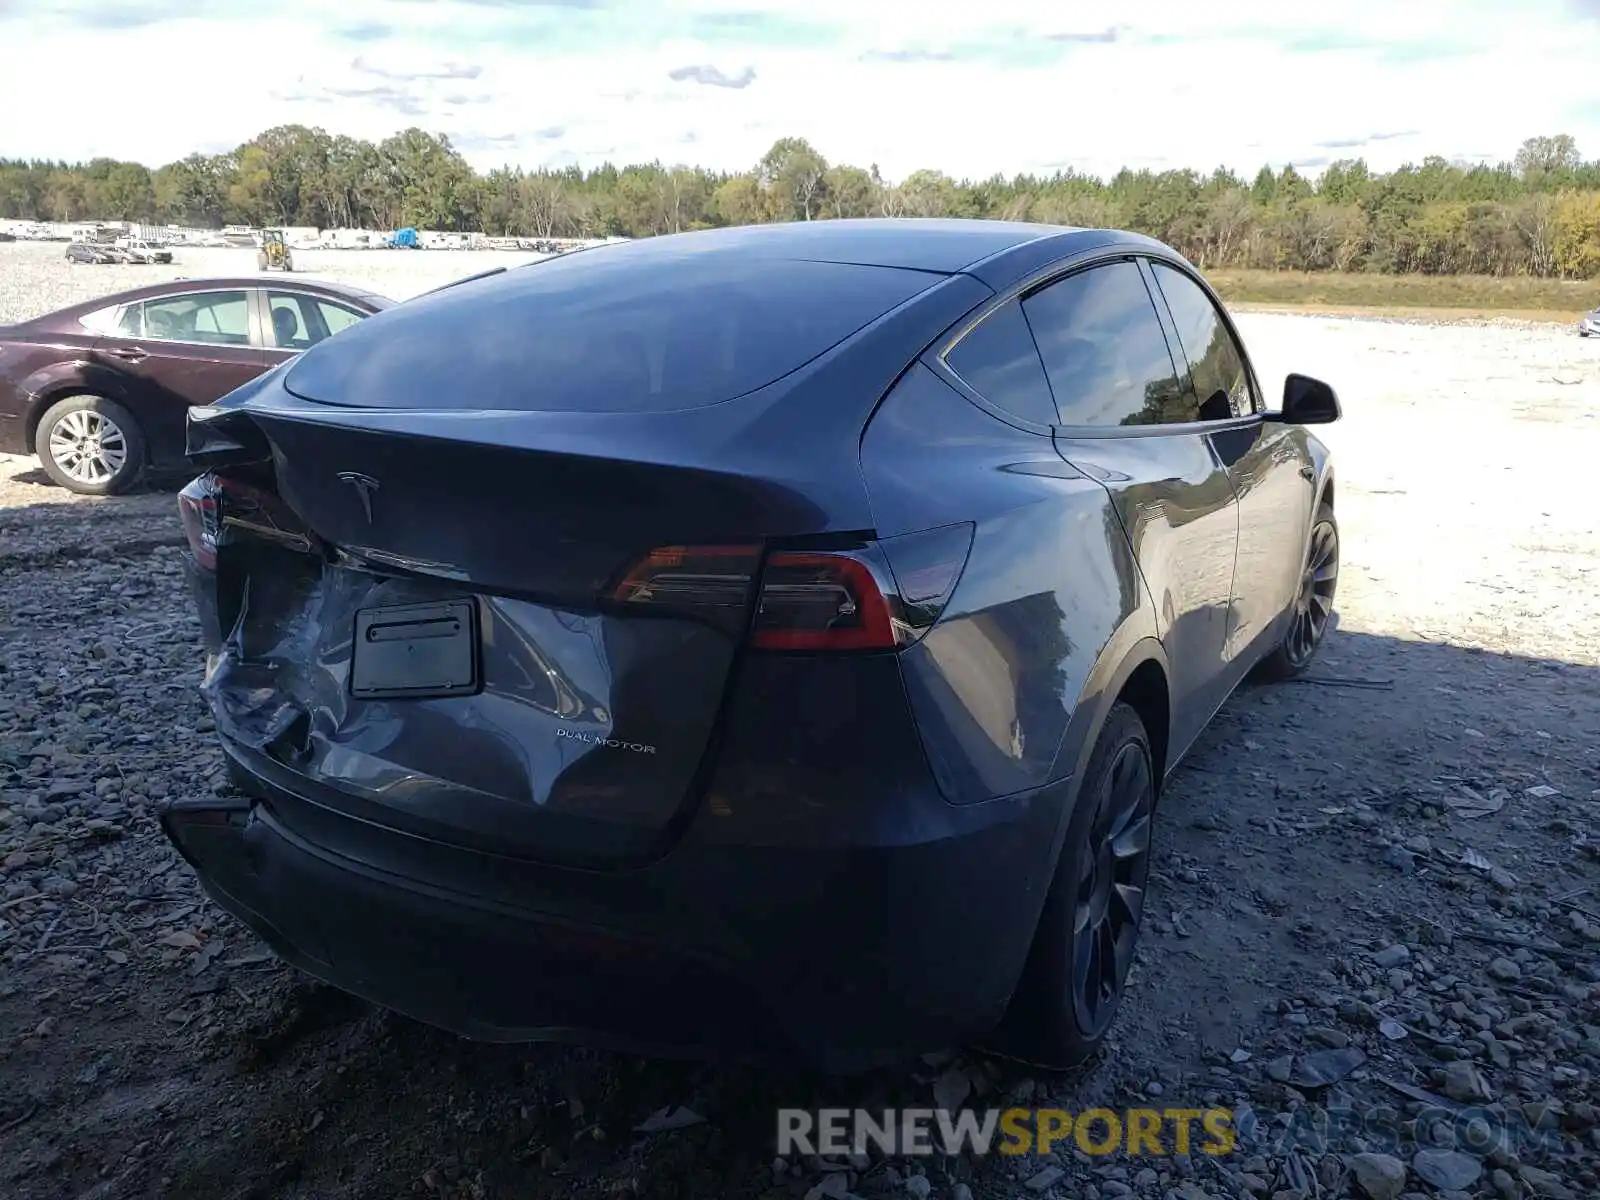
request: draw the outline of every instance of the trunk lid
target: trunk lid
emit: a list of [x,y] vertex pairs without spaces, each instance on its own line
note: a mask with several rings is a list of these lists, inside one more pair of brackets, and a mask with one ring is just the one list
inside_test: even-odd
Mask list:
[[[693,465],[695,438],[665,417],[603,431],[548,414],[522,414],[494,432],[471,414],[366,414],[358,425],[349,409],[278,414],[253,406],[227,414],[241,445],[264,440],[273,466],[262,492],[223,496],[220,517],[230,523],[206,584],[219,635],[204,689],[225,739],[298,771],[309,783],[306,797],[395,829],[490,853],[580,865],[621,866],[662,853],[693,811],[748,628],[763,540],[824,530],[829,519],[783,484]],[[641,606],[610,600],[654,547],[720,545],[722,557],[680,565],[700,590],[688,602]],[[831,516],[861,527],[864,500],[853,511],[838,504]]]

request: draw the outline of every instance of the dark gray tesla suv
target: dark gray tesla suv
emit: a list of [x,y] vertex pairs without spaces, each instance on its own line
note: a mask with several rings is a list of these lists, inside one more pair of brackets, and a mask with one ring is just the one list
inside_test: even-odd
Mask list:
[[1217,708],[1252,668],[1283,677],[1305,669],[1328,626],[1339,560],[1330,456],[1305,428],[1340,414],[1328,385],[1293,375],[1269,409],[1229,316],[1193,268],[1161,243],[1125,233],[988,222],[875,220],[726,229],[613,245],[463,282],[375,315],[189,417],[189,459],[204,472],[179,498],[210,655],[203,688],[242,797],[176,801],[163,826],[214,897],[299,968],[376,1002],[477,1039],[568,1039],[804,1060],[845,1071],[971,1038],[1050,1066],[1082,1058],[1110,1026],[1136,945],[1160,787]]

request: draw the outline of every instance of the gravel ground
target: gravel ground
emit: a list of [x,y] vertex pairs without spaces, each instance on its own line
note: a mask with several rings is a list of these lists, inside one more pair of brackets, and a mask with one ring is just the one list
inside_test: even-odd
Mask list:
[[[1237,694],[1175,778],[1161,810],[1160,865],[1128,1004],[1105,1056],[1068,1077],[1031,1077],[969,1057],[937,1058],[849,1082],[548,1047],[498,1048],[467,1044],[302,982],[202,897],[159,835],[152,812],[161,799],[227,787],[199,697],[197,636],[180,583],[180,540],[169,492],[85,502],[51,487],[31,460],[0,460],[0,1191],[12,1197],[262,1197],[859,1196],[1116,1198],[1585,1197],[1600,1194],[1600,577],[1600,543],[1585,486],[1600,449],[1600,346],[1543,326],[1444,326],[1251,314],[1241,322],[1266,380],[1296,367],[1336,382],[1349,416],[1326,434],[1338,457],[1345,558],[1339,625],[1310,681]],[[924,1105],[965,1095],[969,1105],[1232,1107],[1246,1136],[1231,1156],[1090,1157],[1062,1145],[1049,1157],[773,1162],[776,1106]],[[0,320],[92,293],[150,269],[72,268],[0,245]],[[401,296],[478,266],[471,254],[324,255],[339,273]],[[1464,1135],[1463,1109],[1546,1135],[1483,1145]],[[649,1114],[679,1104],[705,1119],[674,1132],[636,1133]]]

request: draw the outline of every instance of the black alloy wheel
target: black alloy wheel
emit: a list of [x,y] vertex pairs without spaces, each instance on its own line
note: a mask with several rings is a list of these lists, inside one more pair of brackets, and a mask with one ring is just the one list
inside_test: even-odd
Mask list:
[[1152,845],[1153,818],[1159,794],[1156,761],[1144,723],[1133,706],[1121,701],[1112,706],[1093,748],[1069,821],[1056,869],[1023,971],[999,1028],[985,1048],[1042,1069],[1068,1069],[1093,1055],[1112,1027],[1133,962],[1145,900]]
[[1259,665],[1258,676],[1267,681],[1291,679],[1302,674],[1309,668],[1331,625],[1338,580],[1340,543],[1338,526],[1332,509],[1325,504],[1319,507],[1308,538],[1307,549],[1296,594],[1289,611],[1286,630],[1281,640]]
[[1294,616],[1285,643],[1286,656],[1297,667],[1308,665],[1325,634],[1332,614],[1339,569],[1339,546],[1338,531],[1330,515],[1319,520],[1312,530]]
[[1147,749],[1132,739],[1122,745],[1109,771],[1103,776],[1081,864],[1070,951],[1073,1000],[1079,1027],[1087,1037],[1097,1036],[1109,1027],[1120,1000],[1137,940],[1149,867],[1155,793]]

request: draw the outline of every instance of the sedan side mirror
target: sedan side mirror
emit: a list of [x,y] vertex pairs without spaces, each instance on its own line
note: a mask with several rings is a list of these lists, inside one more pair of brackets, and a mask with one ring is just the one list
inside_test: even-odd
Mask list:
[[1325,382],[1303,375],[1290,373],[1285,380],[1281,413],[1275,415],[1277,419],[1287,424],[1308,425],[1333,423],[1341,418],[1341,407],[1334,389]]

